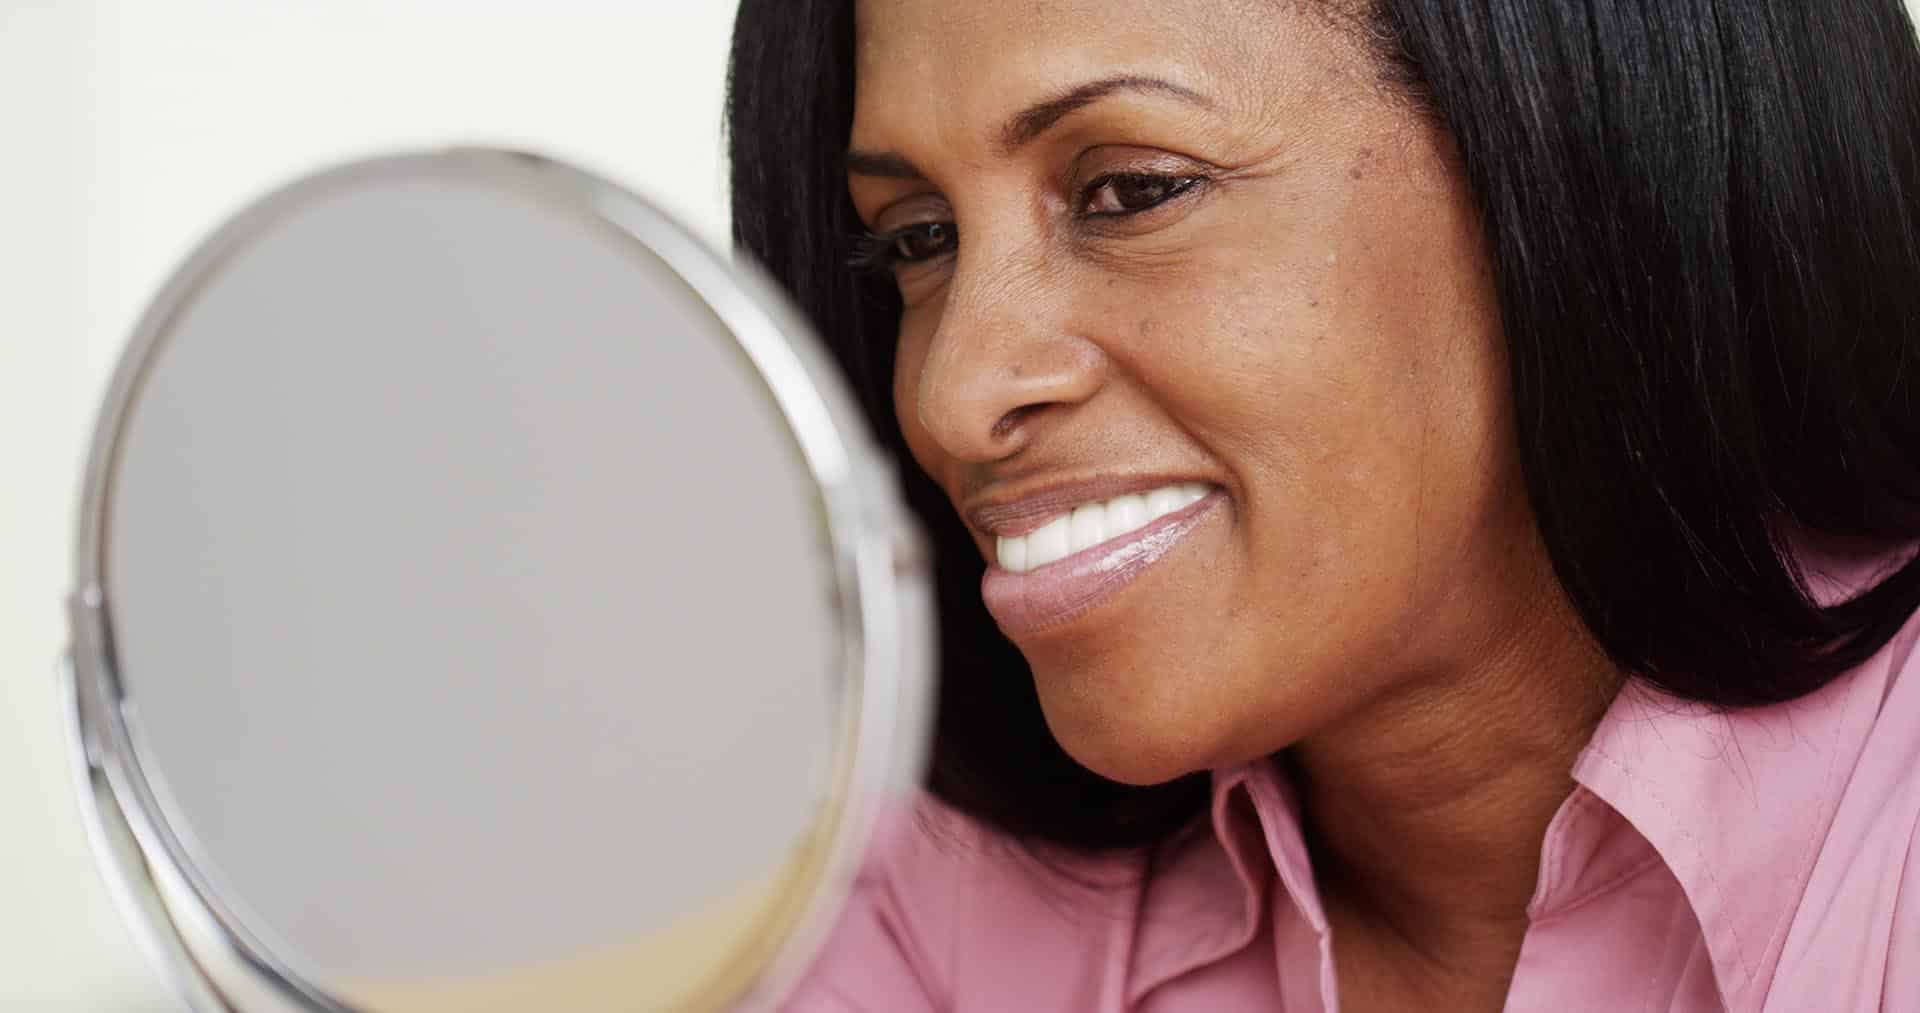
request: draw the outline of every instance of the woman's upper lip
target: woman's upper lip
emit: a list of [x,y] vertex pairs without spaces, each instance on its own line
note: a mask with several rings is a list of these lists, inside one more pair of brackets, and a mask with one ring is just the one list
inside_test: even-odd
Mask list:
[[1201,482],[1210,486],[1214,484],[1203,479],[1166,474],[1107,476],[1078,480],[1061,480],[1027,483],[1026,487],[999,492],[990,491],[975,495],[961,509],[962,515],[973,528],[993,536],[1015,537],[1029,533],[1082,505],[1186,482]]

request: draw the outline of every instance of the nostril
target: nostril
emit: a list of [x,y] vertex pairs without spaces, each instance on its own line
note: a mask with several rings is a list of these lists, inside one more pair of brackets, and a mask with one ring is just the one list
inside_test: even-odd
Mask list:
[[998,441],[1008,438],[1020,424],[1041,407],[1041,405],[1024,405],[1008,412],[999,419],[992,428],[991,435],[993,440]]

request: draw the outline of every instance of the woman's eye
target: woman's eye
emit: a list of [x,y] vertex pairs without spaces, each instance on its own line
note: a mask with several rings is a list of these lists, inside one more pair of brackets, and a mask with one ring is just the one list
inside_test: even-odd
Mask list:
[[944,254],[952,249],[957,239],[957,231],[950,222],[928,222],[907,227],[894,233],[891,238],[892,258],[898,263],[910,263],[930,259]]
[[1202,181],[1201,177],[1124,173],[1108,175],[1097,179],[1086,188],[1082,201],[1082,213],[1091,216],[1120,216],[1147,210],[1183,194]]
[[957,244],[957,230],[951,222],[933,221],[906,226],[880,234],[861,237],[856,259],[859,264],[878,271],[885,271],[901,266],[934,259],[952,251]]
[[935,259],[953,251],[958,243],[957,229],[952,222],[934,221],[906,226],[878,234],[864,233],[854,236],[851,264],[857,271],[867,274],[888,274],[903,266]]

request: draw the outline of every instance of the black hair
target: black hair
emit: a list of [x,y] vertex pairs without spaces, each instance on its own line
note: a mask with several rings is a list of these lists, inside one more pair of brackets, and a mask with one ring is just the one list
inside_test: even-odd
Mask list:
[[[1676,696],[1731,708],[1789,700],[1814,691],[1880,649],[1920,606],[1920,561],[1894,564],[1853,600],[1823,605],[1812,596],[1791,544],[1807,535],[1893,547],[1920,537],[1920,420],[1914,402],[1920,321],[1920,46],[1901,0],[1371,0],[1360,18],[1388,79],[1447,127],[1481,215],[1509,350],[1512,402],[1529,501],[1559,582],[1593,638],[1622,669]],[[900,454],[909,498],[936,544],[943,674],[930,790],[1016,839],[1094,849],[1153,843],[1200,812],[1208,789],[1204,773],[1149,788],[1119,785],[1078,766],[1048,734],[1028,667],[987,616],[976,589],[984,563],[943,494],[905,458],[889,394],[900,303],[889,278],[863,277],[847,267],[848,238],[861,232],[843,174],[855,93],[853,0],[742,0],[733,40],[726,106],[735,240],[788,290],[847,372],[881,438]]]

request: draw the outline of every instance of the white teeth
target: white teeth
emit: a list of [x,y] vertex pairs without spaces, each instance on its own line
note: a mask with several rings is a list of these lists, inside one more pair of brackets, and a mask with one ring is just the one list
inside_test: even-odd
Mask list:
[[1183,483],[1154,490],[1146,494],[1127,494],[1102,502],[1082,505],[1024,536],[999,538],[997,542],[997,561],[1002,568],[1015,573],[1023,573],[1135,531],[1168,514],[1181,510],[1205,497],[1211,488],[1203,483]]
[[1076,508],[1071,515],[1069,537],[1069,552],[1077,552],[1092,547],[1106,540],[1106,519],[1103,505],[1089,504]]
[[1070,517],[1062,516],[1025,536],[1027,557],[1026,565],[1029,570],[1065,557],[1070,551]]
[[1146,501],[1148,513],[1153,516],[1161,516],[1179,509],[1187,503],[1179,487],[1167,487],[1155,490],[1149,494]]
[[1002,567],[1014,572],[1023,572],[1027,569],[1028,541],[1025,537],[1009,538],[1003,536],[998,539],[997,550],[997,559]]
[[1106,510],[1109,528],[1116,533],[1120,533],[1134,530],[1142,526],[1152,519],[1145,497],[1137,494],[1128,494],[1108,501]]

